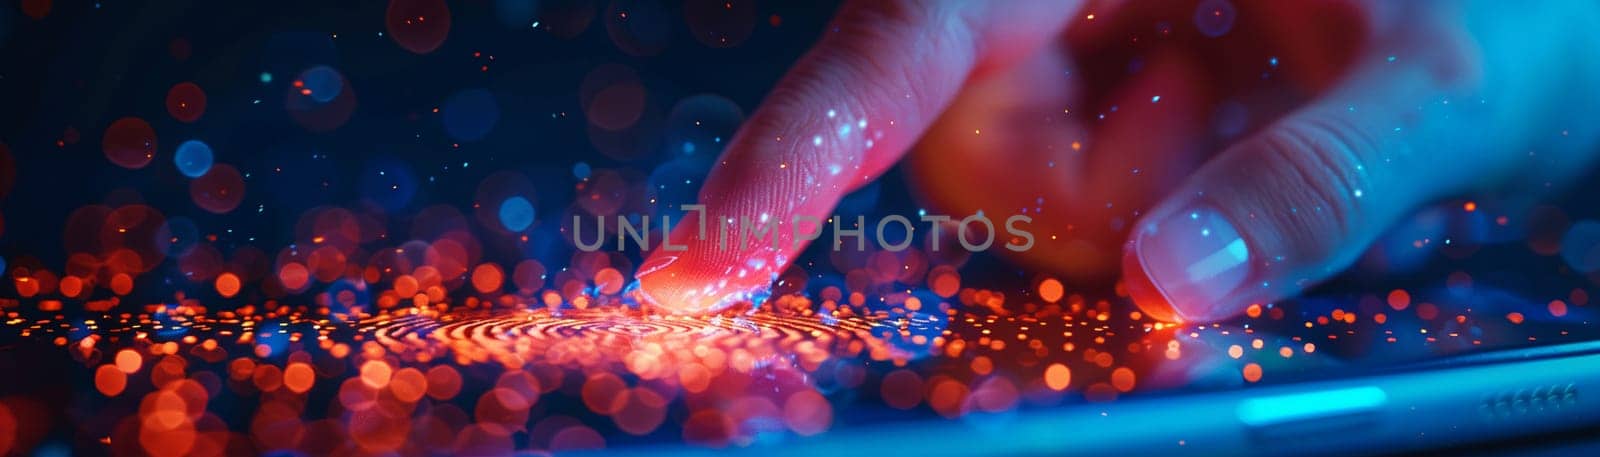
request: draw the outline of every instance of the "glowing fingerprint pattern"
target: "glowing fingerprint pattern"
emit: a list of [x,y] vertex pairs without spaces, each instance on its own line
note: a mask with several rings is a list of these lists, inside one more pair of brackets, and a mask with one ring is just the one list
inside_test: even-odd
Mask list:
[[[1240,325],[1176,327],[1146,320],[1121,303],[1065,292],[1054,278],[1018,295],[968,286],[946,300],[926,292],[869,294],[856,289],[823,286],[814,293],[779,294],[762,305],[702,316],[665,315],[637,304],[623,291],[533,289],[513,294],[482,287],[464,298],[427,298],[438,277],[396,280],[393,287],[420,299],[339,308],[283,302],[251,303],[241,275],[226,271],[215,276],[216,297],[248,303],[231,311],[211,312],[193,298],[150,307],[140,313],[95,314],[80,320],[54,312],[62,295],[78,295],[85,282],[60,280],[43,270],[12,273],[19,299],[0,299],[13,317],[0,325],[0,336],[57,345],[80,361],[106,411],[133,411],[131,429],[86,421],[87,433],[113,437],[107,451],[159,453],[205,445],[193,435],[166,435],[174,429],[231,430],[220,418],[250,411],[235,431],[262,453],[348,445],[373,454],[427,448],[453,452],[508,453],[519,449],[505,431],[523,430],[535,450],[555,451],[609,446],[605,429],[628,435],[668,436],[707,446],[752,445],[763,434],[813,435],[835,429],[837,410],[871,400],[858,392],[880,392],[883,405],[913,417],[926,414],[949,418],[1067,402],[1108,402],[1140,387],[1210,382],[1169,363],[1182,360],[1235,366],[1234,382],[1260,382],[1271,359],[1321,357],[1308,338],[1395,335],[1400,322],[1336,308],[1300,326],[1300,313],[1280,304]],[[1340,412],[1316,405],[1333,398],[1355,406],[1382,402],[1381,392],[1343,391],[1242,405],[1237,413],[1246,422],[1293,420]],[[1419,351],[1435,351],[1443,338],[1466,347],[1482,342],[1464,333],[1406,337]],[[409,432],[420,428],[461,439],[435,442]],[[1269,338],[1247,328],[1300,330]],[[349,288],[330,288],[328,298],[340,301]],[[315,273],[293,262],[298,280]],[[329,408],[344,414],[302,417]],[[165,437],[161,440],[128,438],[127,433]],[[557,440],[557,436],[582,435],[581,441]],[[1493,325],[1525,325],[1496,318]],[[1580,307],[1588,296],[1573,294]]]

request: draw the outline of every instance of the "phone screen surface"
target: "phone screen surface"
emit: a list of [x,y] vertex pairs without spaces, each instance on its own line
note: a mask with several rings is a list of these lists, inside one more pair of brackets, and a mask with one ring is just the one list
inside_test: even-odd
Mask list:
[[1560,260],[1532,255],[1520,246],[1489,247],[1481,258],[1447,262],[1417,271],[1408,280],[1347,278],[1290,301],[1252,306],[1243,316],[1216,324],[1152,324],[1125,301],[1077,302],[1071,297],[1060,302],[1059,312],[1049,304],[1031,312],[972,315],[948,320],[939,347],[902,365],[873,366],[854,406],[865,412],[917,398],[916,406],[888,414],[852,414],[836,409],[836,418],[866,426],[887,416],[917,415],[953,418],[977,424],[1020,410],[1037,410],[1147,398],[1224,391],[1424,369],[1465,356],[1600,339],[1595,312],[1589,300],[1589,278],[1566,269]]
[[[873,295],[852,291],[858,278],[819,276],[752,309],[709,316],[664,316],[611,301],[591,307],[464,305],[447,310],[412,307],[372,315],[320,313],[291,305],[199,313],[200,300],[182,300],[133,314],[69,314],[16,310],[4,330],[6,363],[29,370],[7,387],[13,392],[75,392],[70,396],[36,395],[79,426],[115,434],[119,425],[97,422],[92,410],[141,421],[143,405],[169,400],[196,407],[190,425],[255,434],[257,443],[291,443],[297,449],[316,444],[292,441],[336,437],[410,446],[428,442],[430,434],[472,437],[432,444],[451,451],[676,445],[745,446],[907,423],[953,421],[974,427],[1003,427],[1019,413],[1360,376],[1491,351],[1600,340],[1585,276],[1563,270],[1558,260],[1526,255],[1517,262],[1468,261],[1403,282],[1353,278],[1313,290],[1302,298],[1253,306],[1239,317],[1218,323],[1163,323],[1149,319],[1117,293],[1076,293],[1050,277],[952,278],[954,269],[931,269],[926,287],[880,288]],[[388,428],[350,428],[347,423],[388,423]],[[352,288],[328,295],[331,300],[360,294]],[[984,265],[969,265],[963,272],[984,271]]]

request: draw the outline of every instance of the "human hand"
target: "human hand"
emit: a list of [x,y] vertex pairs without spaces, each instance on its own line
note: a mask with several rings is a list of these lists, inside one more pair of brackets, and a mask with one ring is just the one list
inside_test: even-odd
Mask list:
[[[1386,228],[1420,205],[1465,192],[1535,188],[1570,177],[1591,163],[1598,129],[1573,122],[1600,95],[1586,83],[1600,72],[1580,54],[1596,41],[1584,31],[1600,22],[1594,5],[1538,4],[1509,9],[1491,2],[1199,2],[1132,2],[1083,8],[1079,2],[864,1],[848,4],[816,47],[795,66],[735,137],[701,191],[706,213],[733,218],[825,217],[842,196],[887,170],[921,137],[908,167],[921,193],[948,215],[1032,209],[1037,245],[1016,257],[1022,263],[1079,278],[1108,277],[1119,262],[1128,291],[1147,314],[1163,320],[1209,321],[1230,317],[1251,304],[1287,297],[1344,269]],[[655,252],[640,270],[641,291],[661,308],[703,313],[765,288],[805,244],[779,229],[777,248],[755,245],[720,251],[687,220],[671,236],[682,252]]]

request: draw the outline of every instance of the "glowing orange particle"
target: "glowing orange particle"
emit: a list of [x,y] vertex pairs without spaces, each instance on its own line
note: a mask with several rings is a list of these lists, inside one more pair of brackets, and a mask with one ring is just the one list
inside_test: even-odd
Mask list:
[[242,381],[252,378],[255,368],[255,364],[253,360],[241,357],[233,360],[229,363],[228,368],[229,378],[236,381]]
[[1247,382],[1254,383],[1259,381],[1263,375],[1261,366],[1255,363],[1247,363],[1242,370],[1242,376]]
[[403,297],[408,297],[417,295],[419,290],[419,284],[415,277],[408,275],[401,275],[396,277],[393,283],[393,289],[396,294]]
[[283,371],[283,386],[289,390],[296,393],[304,393],[308,391],[313,387],[315,380],[315,374],[313,369],[306,363],[290,363]]
[[678,371],[679,382],[685,391],[691,393],[700,393],[705,391],[709,388],[713,377],[712,373],[701,364],[691,362],[679,368]]
[[110,287],[114,294],[119,295],[126,295],[132,292],[133,285],[133,281],[132,277],[125,273],[118,273],[110,279]]
[[623,405],[617,400],[628,388],[627,384],[615,374],[604,372],[600,372],[589,376],[581,388],[581,398],[584,404],[593,412],[604,415],[614,414]]
[[63,296],[71,298],[77,297],[82,291],[82,281],[79,277],[69,275],[62,278],[57,288]]
[[1125,367],[1120,367],[1112,371],[1111,379],[1112,385],[1116,390],[1123,392],[1129,392],[1135,387],[1136,379],[1135,373],[1132,369]]
[[188,454],[195,444],[197,435],[193,422],[181,411],[162,410],[152,414],[144,416],[138,431],[138,442],[148,454],[154,457],[177,457]]
[[427,377],[418,369],[408,367],[394,372],[389,385],[389,391],[398,399],[404,402],[411,403],[419,401],[427,392]]
[[1387,302],[1392,309],[1399,310],[1403,310],[1410,306],[1411,300],[1409,293],[1401,289],[1397,289],[1390,292],[1387,297]]
[[499,266],[491,263],[485,263],[477,266],[472,272],[471,279],[474,289],[481,293],[489,293],[498,292],[502,287],[504,275]]
[[1064,288],[1061,282],[1053,278],[1049,278],[1041,282],[1038,288],[1040,298],[1050,303],[1056,303],[1064,296]]
[[1566,315],[1568,310],[1567,305],[1564,301],[1558,299],[1550,302],[1547,307],[1551,315],[1557,317],[1562,317]]
[[216,291],[224,298],[231,298],[235,296],[239,293],[241,286],[240,278],[234,274],[229,272],[220,274],[215,280],[214,283]]
[[992,372],[994,367],[991,359],[986,356],[979,356],[974,358],[970,364],[970,368],[974,374],[981,375],[986,375]]
[[117,353],[114,359],[114,365],[122,372],[126,374],[132,374],[138,372],[142,365],[142,357],[139,353],[132,349],[123,349]]
[[39,292],[40,287],[38,281],[30,277],[21,277],[15,279],[15,286],[20,297],[25,298],[31,298]]
[[257,388],[263,392],[269,392],[274,391],[283,386],[283,376],[282,371],[277,366],[262,364],[255,367],[252,377],[252,382]]
[[964,383],[948,378],[935,376],[930,382],[930,387],[927,396],[928,404],[934,411],[947,418],[956,418],[962,414],[962,406],[968,396],[969,390]]
[[1071,379],[1071,370],[1065,365],[1058,362],[1047,367],[1044,374],[1044,379],[1047,387],[1053,390],[1060,391],[1064,390],[1070,385]]
[[954,296],[959,292],[961,282],[959,274],[953,268],[946,266],[939,266],[930,271],[928,277],[928,283],[933,292],[940,297],[947,298]]
[[350,410],[361,411],[372,409],[379,403],[380,390],[368,386],[361,378],[349,378],[340,384],[336,397],[340,405]]
[[303,264],[296,262],[289,262],[280,267],[278,274],[279,280],[282,285],[289,290],[297,291],[307,286],[310,278],[310,272]]
[[904,306],[907,310],[918,311],[922,309],[922,304],[921,300],[916,297],[910,297],[905,300]]
[[462,380],[459,373],[453,368],[447,365],[438,365],[429,369],[426,373],[426,392],[428,396],[437,400],[449,400],[455,397],[460,391]]
[[95,382],[96,388],[99,392],[108,397],[114,397],[121,393],[126,387],[126,375],[113,365],[102,365],[96,369],[95,378]]
[[387,362],[380,360],[370,360],[361,365],[360,370],[360,376],[363,383],[374,389],[382,389],[388,385],[393,375],[393,369]]

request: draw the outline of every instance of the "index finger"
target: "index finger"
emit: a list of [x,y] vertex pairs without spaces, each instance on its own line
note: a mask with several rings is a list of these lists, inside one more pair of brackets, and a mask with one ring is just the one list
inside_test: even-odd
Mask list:
[[[704,217],[684,219],[637,271],[641,301],[678,314],[715,311],[764,291],[804,247],[845,193],[874,178],[898,160],[957,94],[968,78],[989,68],[1002,67],[1039,48],[1056,34],[1081,1],[972,2],[958,1],[868,0],[850,2],[842,9],[819,42],[789,72],[734,137],[699,193]],[[744,235],[764,226],[771,227],[770,238]]]

